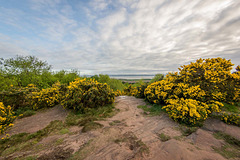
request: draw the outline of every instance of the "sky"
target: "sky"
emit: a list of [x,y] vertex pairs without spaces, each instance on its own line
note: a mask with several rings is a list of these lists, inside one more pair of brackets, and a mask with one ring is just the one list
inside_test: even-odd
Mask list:
[[0,57],[5,59],[21,55],[26,56],[31,55],[35,56],[53,66],[53,70],[70,69],[76,69],[82,74],[146,74],[153,75],[159,73],[165,73],[174,71],[178,71],[178,67],[188,64],[195,61],[200,58],[214,58],[219,57],[230,59],[235,66],[240,64],[240,0],[0,0]]

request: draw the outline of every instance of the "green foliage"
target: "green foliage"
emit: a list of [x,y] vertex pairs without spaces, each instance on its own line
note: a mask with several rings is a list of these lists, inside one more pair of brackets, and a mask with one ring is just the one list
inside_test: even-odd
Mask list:
[[135,83],[131,86],[135,87],[138,87],[145,84],[143,80],[144,79],[139,79],[141,80],[137,80],[136,83]]
[[163,74],[157,74],[151,79],[150,84],[155,82],[163,80],[164,76]]
[[3,60],[2,59],[1,68],[1,74],[2,74],[8,79],[14,79],[19,87],[24,87],[28,85],[29,84],[38,84],[39,82],[39,76],[44,72],[48,72],[51,68],[51,66],[47,64],[47,62],[39,60],[39,59],[34,56],[16,56],[15,58],[11,58]]
[[162,134],[159,134],[159,137],[162,142],[165,142],[171,139],[171,137],[167,135],[164,134],[164,133],[160,133]]
[[215,134],[214,132],[214,137],[218,139],[222,139],[226,141],[228,143],[232,145],[234,145],[240,147],[240,141],[237,139],[229,135],[222,132],[216,132]]
[[199,130],[199,127],[188,126],[184,125],[180,125],[180,128],[179,128],[183,136],[188,136],[197,131],[198,128]]
[[16,86],[17,86],[18,82],[17,84],[16,77],[10,77],[6,75],[8,74],[4,73],[0,68],[0,91],[7,91],[10,87],[11,89],[11,85]]
[[110,104],[114,102],[114,94],[107,84],[100,83],[94,80],[81,79],[77,79],[73,82],[71,82],[66,93],[62,102],[62,105],[66,108],[75,109],[73,110],[84,112],[90,108],[97,108],[103,106],[107,104]]
[[112,89],[115,91],[120,90],[118,91],[123,91],[125,87],[121,80],[111,78],[107,75],[99,74],[99,76],[97,75],[92,76],[91,78],[92,78],[101,83],[107,83],[110,87]]
[[224,111],[235,113],[240,113],[240,108],[235,105],[232,105],[227,103],[223,103],[224,105],[222,109]]
[[95,129],[100,128],[103,126],[100,124],[95,122],[95,121],[105,119],[103,118],[112,117],[115,113],[116,115],[116,111],[113,106],[114,105],[107,105],[102,107],[96,108],[90,108],[84,113],[74,112],[70,112],[65,121],[66,125],[71,126],[76,125],[83,126],[82,132],[86,132]]
[[35,144],[36,144],[43,139],[42,138],[52,134],[63,134],[60,132],[66,132],[66,130],[64,130],[66,126],[62,121],[56,120],[51,122],[50,123],[47,127],[46,127],[43,129],[31,134],[29,133],[22,133],[16,134],[12,136],[5,139],[0,140],[0,155],[7,155],[12,153],[16,151],[27,150],[31,149],[32,150]]
[[73,81],[77,78],[79,78],[79,75],[77,70],[73,70],[70,72],[64,71],[66,70],[62,70],[53,74],[53,77],[62,84],[68,84]]
[[33,111],[31,108],[27,107],[21,107],[23,108],[19,108],[13,112],[16,113],[14,115],[19,118],[23,118],[26,117],[36,114],[36,111]]
[[61,134],[66,134],[70,133],[69,129],[65,128],[62,129],[58,132]]
[[124,86],[121,80],[115,79],[110,79],[110,82],[108,84],[112,90],[113,89],[115,91],[119,90],[122,91],[124,90]]
[[83,128],[82,131],[83,133],[86,132],[100,128],[104,127],[103,126],[102,124],[95,122],[91,121],[93,122],[86,123]]
[[51,72],[51,66],[47,64],[47,62],[39,60],[39,59],[33,56],[15,56],[17,57],[6,59],[7,60],[1,59],[0,60],[0,91],[6,91],[10,89],[12,85],[13,86],[20,88],[25,87],[29,84],[33,84],[39,88],[40,89],[44,88],[48,88],[58,81],[63,84],[68,84],[75,79],[79,77],[78,71],[77,70],[73,70],[69,72],[64,70],[62,70],[58,72]]
[[237,139],[229,135],[222,132],[217,132],[213,134],[215,138],[224,140],[224,141],[228,143],[223,145],[224,146],[218,147],[213,147],[214,150],[219,153],[223,156],[228,159],[236,159],[234,158],[238,159],[240,156],[240,141]]
[[158,115],[163,111],[162,106],[155,104],[149,106],[145,105],[140,105],[136,107],[143,109],[145,111],[143,112],[149,115],[154,116]]

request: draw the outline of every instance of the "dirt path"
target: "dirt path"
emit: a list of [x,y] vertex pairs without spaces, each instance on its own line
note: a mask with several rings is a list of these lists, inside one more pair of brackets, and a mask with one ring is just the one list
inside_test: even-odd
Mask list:
[[[135,97],[128,97],[122,96],[117,98],[117,103],[116,108],[120,109],[120,113],[113,117],[101,122],[105,127],[105,131],[96,138],[97,142],[90,143],[88,147],[84,148],[88,153],[85,159],[120,159],[147,159],[178,160],[182,159],[186,160],[199,159],[206,159],[219,160],[224,159],[222,156],[214,152],[211,148],[211,146],[216,146],[221,145],[221,141],[215,139],[209,131],[199,130],[196,134],[189,137],[182,137],[178,124],[172,121],[166,114],[162,114],[159,116],[152,117],[144,116],[142,110],[137,108],[138,105],[145,105],[144,101],[140,99],[136,99]],[[163,142],[158,138],[161,133],[163,133],[171,137],[170,141]],[[108,125],[114,123],[115,121],[115,125]],[[175,140],[179,138],[181,140]]]
[[[240,128],[224,124],[218,121],[214,122],[207,122],[203,128],[188,136],[183,136],[179,125],[173,121],[164,113],[163,113],[158,116],[151,117],[143,114],[143,110],[136,107],[139,105],[145,105],[145,103],[142,99],[138,99],[134,97],[122,96],[116,98],[116,108],[120,110],[116,115],[103,121],[97,121],[105,127],[84,133],[81,131],[83,127],[75,126],[69,128],[71,134],[55,135],[49,136],[40,141],[38,145],[45,146],[51,146],[37,152],[33,151],[32,152],[16,153],[7,159],[13,159],[13,157],[24,155],[34,155],[38,157],[38,159],[68,159],[70,156],[70,159],[103,160],[119,160],[134,159],[171,160],[202,160],[206,159],[211,160],[222,160],[226,159],[213,150],[212,147],[219,147],[226,143],[225,142],[214,138],[213,131],[224,127],[225,131],[230,130],[237,139],[240,132]],[[159,139],[159,135],[162,133],[170,137],[170,140],[164,141]],[[62,110],[59,117],[63,118],[67,111]],[[61,140],[63,141],[58,145],[52,145]],[[40,119],[34,123],[39,123]],[[14,126],[18,127],[19,123]],[[33,132],[31,129],[29,132]],[[42,118],[45,119],[44,115]]]
[[6,133],[10,135],[12,135],[25,132],[28,133],[33,133],[46,127],[51,121],[58,120],[64,120],[66,117],[68,112],[61,106],[59,105],[56,106],[50,109],[39,112],[36,114],[32,116],[16,120],[14,123],[14,126],[7,131]]

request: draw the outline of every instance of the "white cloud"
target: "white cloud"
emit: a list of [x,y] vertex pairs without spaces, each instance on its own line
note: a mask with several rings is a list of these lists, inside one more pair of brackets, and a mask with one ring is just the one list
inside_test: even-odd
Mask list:
[[100,11],[106,9],[111,1],[112,0],[92,0],[94,1],[90,1],[90,4],[91,8],[92,8],[96,11]]
[[[38,31],[39,36],[36,39],[40,44],[29,43],[32,39],[27,37],[25,43],[21,42],[11,41],[12,37],[7,40],[0,39],[0,51],[12,53],[18,50],[22,53],[35,53],[32,51],[43,52],[42,56],[57,69],[62,68],[78,68],[79,70],[94,73],[134,73],[153,74],[161,72],[176,71],[179,66],[194,61],[199,58],[204,58],[222,56],[220,57],[231,58],[233,63],[239,63],[240,59],[239,52],[240,36],[240,2],[232,0],[227,1],[223,0],[190,1],[186,0],[181,1],[175,0],[171,1],[143,0],[128,1],[130,0],[113,1],[107,0],[95,0],[88,3],[81,3],[81,7],[75,8],[80,5],[74,5],[58,0],[49,2],[49,1],[42,0],[40,1],[34,1],[31,8],[38,12],[45,9],[46,13],[39,17],[32,16],[31,19],[42,29]],[[17,25],[19,23],[10,22],[6,21],[6,24]],[[27,28],[34,27],[27,23]],[[46,39],[46,43],[43,42],[42,39]],[[13,17],[13,12],[9,17]]]

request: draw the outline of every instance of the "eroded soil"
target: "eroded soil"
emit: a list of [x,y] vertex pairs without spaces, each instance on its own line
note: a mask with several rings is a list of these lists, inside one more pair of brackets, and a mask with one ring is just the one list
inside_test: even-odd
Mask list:
[[[165,113],[152,117],[144,114],[142,109],[137,108],[138,105],[145,105],[145,103],[142,99],[138,99],[134,97],[121,96],[116,98],[116,106],[114,106],[120,110],[115,116],[97,122],[105,126],[96,130],[90,131],[83,133],[81,126],[73,126],[69,128],[70,133],[68,134],[53,135],[46,137],[36,144],[40,147],[23,152],[16,152],[9,156],[3,156],[0,159],[11,159],[32,156],[38,159],[44,160],[47,159],[63,159],[110,160],[124,160],[128,159],[147,160],[151,159],[154,160],[202,160],[206,159],[211,160],[224,160],[225,158],[214,151],[213,147],[221,147],[227,142],[214,138],[213,133],[217,131],[222,131],[240,140],[240,128],[234,126],[228,125],[216,120],[210,120],[206,122],[204,126],[188,136],[184,136],[181,130],[181,126],[170,119]],[[55,115],[55,119],[64,120],[67,114],[65,110],[59,110],[53,115],[49,113],[54,111],[54,109],[49,111],[49,112],[37,114],[31,117],[21,119],[19,122],[16,122],[15,127],[8,132],[12,134],[23,132],[34,132],[45,127],[53,118]],[[165,135],[170,137],[169,140],[164,141],[159,137],[162,133]]]

